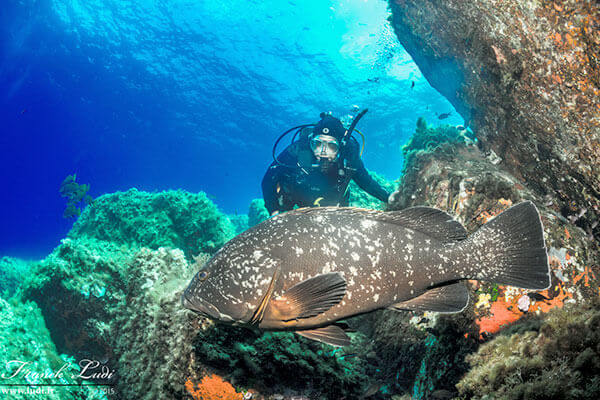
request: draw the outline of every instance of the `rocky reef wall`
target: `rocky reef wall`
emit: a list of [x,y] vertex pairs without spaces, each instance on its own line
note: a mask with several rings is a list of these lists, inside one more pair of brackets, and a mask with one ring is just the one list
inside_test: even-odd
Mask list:
[[[528,398],[523,393],[542,386],[548,386],[544,393],[557,393],[550,377],[561,367],[561,376],[568,377],[567,389],[588,399],[600,393],[591,385],[581,393],[571,377],[580,375],[582,362],[597,367],[592,361],[598,356],[597,342],[592,335],[588,341],[579,338],[567,341],[569,326],[580,326],[587,331],[592,328],[573,317],[597,302],[599,294],[600,252],[594,238],[553,208],[553,203],[514,176],[495,158],[484,154],[470,132],[447,125],[433,127],[419,118],[415,133],[403,149],[406,162],[395,202],[388,206],[389,211],[424,205],[441,209],[452,215],[472,233],[495,216],[511,206],[525,200],[533,201],[540,211],[551,268],[551,287],[545,291],[535,292],[491,283],[471,282],[471,300],[468,308],[460,314],[442,317],[434,313],[407,315],[385,311],[373,316],[374,340],[378,343],[376,360],[384,369],[399,371],[395,382],[389,382],[396,391],[408,393],[413,399],[428,398],[441,391],[451,397],[470,398],[484,398],[499,389],[512,398]],[[536,356],[535,361],[505,358],[510,346],[506,343],[512,343],[517,351]],[[412,368],[404,369],[393,360],[387,363],[386,355],[390,353],[401,354],[413,364]],[[547,350],[566,358],[562,367],[544,357]],[[411,337],[420,337],[425,346],[407,346]],[[572,348],[587,352],[589,357],[578,361]],[[515,376],[521,364],[528,373],[517,380]],[[550,350],[545,345],[550,342],[561,342]],[[492,385],[487,381],[492,371],[495,380]],[[536,344],[528,348],[527,340],[535,340]],[[553,309],[549,321],[545,314]],[[400,340],[394,332],[402,332]]]
[[594,0],[575,1],[499,0],[466,1],[462,0],[390,0],[391,22],[400,41],[411,55],[429,82],[453,103],[479,139],[478,144],[485,155],[493,155],[518,183],[529,187],[548,202],[552,202],[551,208],[566,218],[570,218],[590,235],[600,238],[600,102],[600,3]]

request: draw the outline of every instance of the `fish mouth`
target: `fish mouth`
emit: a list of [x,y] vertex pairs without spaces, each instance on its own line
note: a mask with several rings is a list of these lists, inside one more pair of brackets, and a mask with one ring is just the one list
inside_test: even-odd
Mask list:
[[184,292],[181,297],[182,305],[186,308],[191,310],[203,316],[228,322],[235,320],[227,315],[220,312],[217,307],[206,301],[202,299],[196,297],[188,298]]

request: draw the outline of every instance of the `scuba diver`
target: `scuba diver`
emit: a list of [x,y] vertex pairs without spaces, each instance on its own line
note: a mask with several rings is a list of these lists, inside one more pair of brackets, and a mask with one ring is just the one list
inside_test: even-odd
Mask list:
[[[351,180],[355,181],[362,190],[382,201],[387,202],[390,194],[371,177],[365,168],[361,159],[362,151],[357,140],[352,136],[355,126],[367,110],[365,109],[356,116],[347,131],[340,120],[326,113],[320,113],[320,121],[315,124],[302,125],[289,129],[278,138],[273,147],[273,162],[269,167],[262,181],[262,188],[265,205],[271,216],[297,207],[318,206],[347,206],[349,195],[348,187]],[[286,135],[295,130],[292,142],[279,156],[275,155],[278,143]]]

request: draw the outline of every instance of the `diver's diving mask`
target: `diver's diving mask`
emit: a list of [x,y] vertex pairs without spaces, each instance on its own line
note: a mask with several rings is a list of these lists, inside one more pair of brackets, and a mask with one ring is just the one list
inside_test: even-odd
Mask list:
[[339,153],[339,145],[338,141],[335,137],[323,134],[318,134],[320,135],[315,135],[310,138],[310,146],[312,151],[314,155],[318,160],[322,160],[333,161],[338,157]]

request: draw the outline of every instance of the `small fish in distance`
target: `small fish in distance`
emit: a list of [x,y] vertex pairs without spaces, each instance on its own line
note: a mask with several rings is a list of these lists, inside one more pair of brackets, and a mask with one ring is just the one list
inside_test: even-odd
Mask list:
[[228,242],[200,269],[182,295],[183,306],[204,316],[235,325],[251,326],[264,330],[292,331],[309,338],[338,346],[349,345],[349,338],[337,321],[381,309],[448,312],[461,312],[468,304],[469,292],[462,280],[471,279],[487,281],[541,291],[550,285],[549,265],[539,213],[534,204],[528,201],[511,207],[468,236],[463,226],[443,211],[427,207],[414,207],[400,211],[386,212],[346,207],[326,207],[298,209],[277,215],[246,231]]

